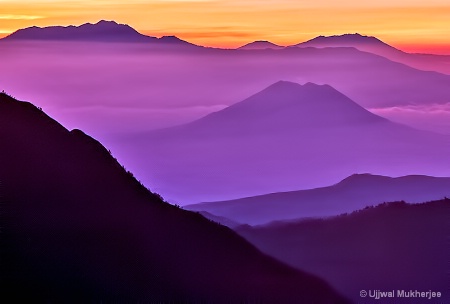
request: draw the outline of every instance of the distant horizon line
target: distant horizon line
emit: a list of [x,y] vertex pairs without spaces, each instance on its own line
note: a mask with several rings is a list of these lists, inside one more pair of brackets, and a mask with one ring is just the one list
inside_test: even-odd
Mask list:
[[173,33],[149,31],[137,29],[126,23],[122,23],[112,20],[99,19],[97,22],[85,22],[78,25],[73,24],[67,25],[58,24],[41,26],[33,25],[16,29],[10,32],[4,32],[0,31],[0,39],[3,39],[11,35],[20,30],[35,27],[41,28],[56,27],[68,27],[73,26],[77,27],[88,24],[97,24],[102,21],[113,22],[121,25],[126,25],[135,30],[140,34],[145,36],[161,38],[162,37],[174,36],[187,42],[203,47],[225,49],[237,49],[256,42],[267,42],[283,48],[295,46],[297,44],[303,43],[319,37],[328,37],[348,35],[360,35],[364,37],[374,37],[391,46],[401,51],[412,54],[435,55],[450,55],[450,45],[440,44],[428,45],[430,44],[394,44],[388,43],[379,38],[375,35],[365,33],[361,33],[357,31],[351,32],[328,34],[322,34],[314,36],[309,39],[292,43],[279,43],[264,38],[260,39],[250,40],[244,43],[240,42],[204,44],[198,43],[189,39],[195,36],[188,34],[186,38],[182,33]]

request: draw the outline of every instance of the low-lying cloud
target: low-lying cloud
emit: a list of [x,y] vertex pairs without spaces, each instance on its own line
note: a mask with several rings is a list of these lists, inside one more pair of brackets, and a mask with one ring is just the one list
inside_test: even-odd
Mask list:
[[411,105],[369,109],[374,113],[387,118],[391,120],[409,125],[419,129],[423,129],[445,134],[450,134],[450,103],[436,104],[424,105]]

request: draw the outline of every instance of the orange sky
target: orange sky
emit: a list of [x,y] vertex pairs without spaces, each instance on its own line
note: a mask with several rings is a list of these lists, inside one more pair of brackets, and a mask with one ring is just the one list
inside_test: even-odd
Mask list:
[[20,28],[36,25],[40,26],[80,24],[88,22],[94,23],[101,19],[112,20],[130,25],[142,33],[155,36],[168,35],[176,35],[186,40],[202,45],[226,47],[235,47],[254,40],[268,40],[283,45],[289,45],[307,40],[319,35],[330,35],[356,32],[377,37],[386,42],[407,51],[445,53],[450,54],[450,2],[446,0],[389,0],[368,1],[358,0],[318,0],[314,1],[300,0],[157,0],[150,1],[136,0],[123,1],[117,0],[100,0],[96,1],[78,0],[59,1],[55,0],[32,1],[28,0],[0,0],[0,36],[4,36]]

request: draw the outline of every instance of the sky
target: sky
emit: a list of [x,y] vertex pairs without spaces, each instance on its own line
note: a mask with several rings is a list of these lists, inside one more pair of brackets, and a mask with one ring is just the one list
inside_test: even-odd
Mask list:
[[359,33],[378,37],[384,41],[405,51],[450,54],[450,0],[379,0],[375,1],[347,0],[336,1],[332,0],[195,0],[155,0],[151,1],[135,0],[70,0],[66,1],[54,0],[31,1],[27,0],[0,0],[0,37],[5,36],[17,29],[35,25],[39,26],[62,25],[78,25],[88,22],[95,23],[101,19],[110,20],[128,24],[142,33],[153,36],[174,35],[197,44],[219,47],[236,47],[255,40],[268,40],[281,45],[292,45],[322,35],[331,35],[347,33]]

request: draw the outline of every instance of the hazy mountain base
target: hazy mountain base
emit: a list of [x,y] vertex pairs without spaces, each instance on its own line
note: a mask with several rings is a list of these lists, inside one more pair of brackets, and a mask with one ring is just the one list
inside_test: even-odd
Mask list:
[[413,129],[387,120],[369,112],[338,91],[328,85],[300,84],[280,81],[236,104],[191,123],[171,128],[129,136],[123,139],[123,145],[129,164],[145,184],[151,184],[170,201],[180,204],[226,200],[275,192],[312,188],[334,183],[356,172],[367,172],[393,176],[415,174],[449,176],[450,137]]

